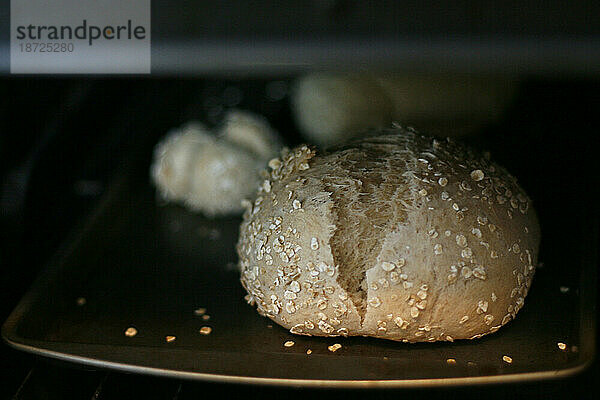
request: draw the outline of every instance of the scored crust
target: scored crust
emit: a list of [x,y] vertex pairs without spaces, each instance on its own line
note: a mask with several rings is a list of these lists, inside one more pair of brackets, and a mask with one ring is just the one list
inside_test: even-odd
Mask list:
[[497,330],[513,318],[522,307],[535,270],[539,240],[539,226],[530,200],[511,175],[488,158],[449,140],[442,141],[401,128],[378,131],[379,136],[371,136],[320,154],[306,145],[282,153],[281,159],[272,160],[254,202],[247,202],[238,245],[242,285],[248,291],[247,300],[256,305],[259,313],[298,334],[329,336],[361,335],[411,342],[477,338]]

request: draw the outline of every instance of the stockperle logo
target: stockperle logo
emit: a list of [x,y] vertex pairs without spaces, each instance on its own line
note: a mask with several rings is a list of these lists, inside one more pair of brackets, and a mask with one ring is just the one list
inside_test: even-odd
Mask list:
[[52,0],[11,0],[11,73],[40,73],[61,74],[98,73],[102,74],[119,73],[150,73],[150,0]]

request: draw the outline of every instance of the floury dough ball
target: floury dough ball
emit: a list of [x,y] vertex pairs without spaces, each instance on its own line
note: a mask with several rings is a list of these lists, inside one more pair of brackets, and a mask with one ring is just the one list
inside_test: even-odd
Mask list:
[[445,136],[457,137],[472,134],[498,119],[508,107],[516,91],[517,81],[509,76],[486,76],[451,73],[442,74],[392,73],[357,73],[351,74],[319,72],[300,77],[295,83],[291,98],[293,114],[301,132],[310,142],[322,147],[326,147],[344,142],[370,129],[387,128],[394,122],[404,125],[414,125]]
[[278,134],[271,128],[268,122],[264,117],[252,114],[247,112],[237,110],[227,114],[220,132],[220,136],[229,143],[234,144],[251,152],[258,158],[266,162],[277,155],[282,147],[282,144]]
[[200,148],[208,143],[214,142],[214,139],[202,124],[195,122],[191,122],[179,128],[171,130],[161,142],[155,147],[154,154],[154,161],[151,167],[151,176],[163,199],[171,201],[181,201],[185,199],[189,191],[190,179],[191,175],[190,171],[190,167],[194,161]]
[[210,217],[240,214],[243,210],[241,204],[243,199],[252,196],[260,182],[260,172],[271,157],[275,156],[281,147],[281,141],[264,118],[245,112],[235,110],[228,114],[222,127],[215,135],[199,123],[190,123],[171,131],[155,148],[153,163],[151,167],[151,177],[162,199],[181,203],[193,211],[201,212]]
[[304,76],[296,82],[291,98],[295,119],[301,131],[311,142],[323,147],[330,146],[345,141],[354,134],[368,129],[388,126],[393,119],[393,106],[376,80],[359,74],[350,74],[316,73]]
[[188,171],[190,178],[188,184],[188,191],[183,202],[193,211],[200,211],[209,216],[228,214],[241,214],[243,210],[241,204],[242,200],[255,191],[260,181],[259,172],[266,164],[243,149],[224,141],[214,139],[211,143],[206,143],[198,148]]
[[240,230],[238,249],[241,282],[248,293],[247,299],[260,313],[296,334],[324,336],[365,336],[409,342],[452,341],[456,339],[474,339],[495,332],[514,318],[523,306],[534,275],[540,237],[539,224],[529,198],[513,176],[486,156],[450,140],[439,140],[399,128],[375,132],[376,136],[370,136],[327,151],[318,151],[306,146],[283,152],[281,158],[270,162],[271,172],[260,188],[253,204],[248,204]]

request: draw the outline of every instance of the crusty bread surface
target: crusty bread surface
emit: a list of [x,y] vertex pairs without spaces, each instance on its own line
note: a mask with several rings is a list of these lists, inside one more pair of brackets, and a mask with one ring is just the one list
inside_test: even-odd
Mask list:
[[420,135],[413,130],[397,127],[324,152],[305,146],[283,152],[281,158],[272,160],[253,202],[247,202],[237,248],[242,284],[248,293],[246,300],[257,307],[258,312],[297,334],[325,336],[367,336],[409,342],[473,339],[494,332],[514,318],[523,305],[535,271],[539,241],[539,226],[529,198],[512,175],[489,158],[455,142]]

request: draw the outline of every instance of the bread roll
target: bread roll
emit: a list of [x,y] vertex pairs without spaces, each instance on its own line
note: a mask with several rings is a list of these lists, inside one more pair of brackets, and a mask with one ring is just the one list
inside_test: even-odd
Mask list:
[[208,143],[212,143],[214,140],[204,125],[196,121],[192,121],[179,128],[171,130],[154,148],[153,161],[150,170],[152,181],[159,190],[159,194],[163,199],[171,201],[185,201],[189,191],[190,173],[189,174],[190,166],[196,158],[196,155],[199,149]]
[[172,201],[184,204],[189,210],[203,213],[209,217],[241,214],[243,210],[241,201],[254,192],[260,181],[259,172],[267,161],[278,153],[282,145],[278,135],[263,117],[240,110],[229,110],[218,133],[210,131],[200,123],[193,122],[172,130],[155,146],[153,162],[151,166],[151,178],[158,190],[158,194],[164,201]]
[[515,317],[522,307],[534,274],[539,244],[539,226],[530,200],[512,175],[485,156],[449,140],[441,141],[397,127],[323,153],[303,145],[268,163],[272,171],[261,187],[254,202],[245,212],[237,248],[242,284],[248,293],[246,299],[257,306],[258,312],[297,334],[325,336],[367,336],[409,342],[452,341],[458,339],[474,339],[495,331]]
[[394,120],[406,125],[425,127],[436,134],[443,132],[447,136],[457,137],[473,133],[498,119],[510,104],[516,91],[517,83],[515,78],[452,73],[438,74],[398,73],[310,73],[298,79],[294,86],[291,98],[293,114],[300,130],[312,143],[324,147],[341,143],[362,133],[367,129],[388,127]]
[[240,110],[231,110],[226,115],[219,134],[220,138],[228,142],[246,150],[254,155],[256,159],[267,161],[278,153],[283,146],[279,134],[273,130],[266,118],[259,115]]
[[302,134],[314,144],[325,147],[343,142],[360,132],[370,129],[388,126],[394,117],[394,107],[386,93],[380,86],[377,80],[360,74],[348,74],[316,73],[304,76],[297,81],[291,96],[292,108],[296,122]]

